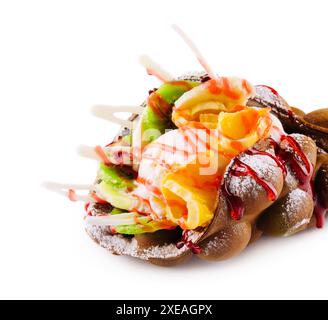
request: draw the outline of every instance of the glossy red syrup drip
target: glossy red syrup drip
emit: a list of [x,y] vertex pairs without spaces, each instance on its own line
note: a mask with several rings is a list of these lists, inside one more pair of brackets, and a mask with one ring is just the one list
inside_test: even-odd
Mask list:
[[317,228],[322,228],[324,227],[325,219],[328,209],[324,203],[325,203],[325,196],[319,186],[313,184],[314,194],[314,198],[315,204],[314,213],[316,220],[316,224]]
[[[304,153],[296,140],[290,136],[282,136],[281,141],[282,142],[286,141],[291,150],[281,148],[281,146],[275,141],[271,139],[271,144],[274,146],[277,157],[283,161],[284,165],[289,164],[294,173],[299,181],[299,188],[303,189],[303,190],[308,192],[313,193],[313,190],[311,184],[313,176],[313,166],[306,155]],[[299,158],[298,160],[297,155]]]
[[89,202],[87,203],[86,203],[84,207],[86,212],[88,213],[89,212],[90,202]]
[[176,244],[176,245],[178,249],[182,249],[185,246],[190,249],[193,253],[194,254],[200,254],[202,250],[201,249],[198,245],[194,243],[190,240],[189,239],[189,231],[184,231],[182,237],[181,241]]
[[[295,117],[296,117],[294,112],[292,110],[288,110],[284,111],[285,110],[281,110],[279,111],[287,115],[290,121],[294,122],[295,121]],[[265,85],[259,85],[256,87],[263,87],[269,89],[274,95],[279,97],[280,96],[278,92],[273,88],[269,86]]]
[[287,141],[288,145],[292,151],[285,149],[280,148],[279,153],[281,158],[284,159],[285,163],[288,163],[299,181],[299,188],[313,195],[313,189],[311,184],[313,176],[313,166],[305,154],[296,140],[290,136],[284,136],[281,138],[281,142]]
[[322,204],[321,198],[320,197],[316,197],[315,202],[315,207],[314,212],[316,220],[316,227],[320,229],[324,227],[325,219],[328,208],[324,207]]
[[[265,152],[259,151],[255,149],[250,149],[245,153],[251,156],[258,155],[263,155],[268,156],[276,162],[286,176],[287,172],[286,166],[288,163],[299,181],[299,188],[313,195],[312,181],[313,175],[313,166],[305,154],[296,140],[290,136],[281,136],[281,143],[286,142],[289,148],[284,149],[277,142],[272,139],[269,139],[275,150],[275,155]],[[255,171],[249,166],[244,163],[240,160],[236,158],[229,172],[230,177],[234,176],[239,177],[246,176],[250,176],[267,191],[269,201],[275,201],[277,198],[277,192],[274,187],[259,177]],[[243,217],[245,210],[242,199],[232,194],[229,189],[227,179],[223,189],[223,193],[226,197],[231,214],[231,217],[235,220],[239,220]],[[323,221],[323,217],[327,211],[321,204],[320,197],[317,197],[315,213],[317,218],[317,226],[321,228]]]
[[296,140],[290,136],[284,136],[281,138],[281,142],[286,141],[293,150],[301,159],[306,168],[308,175],[312,170],[312,165],[309,160],[308,158],[302,150],[300,146]]
[[242,219],[244,215],[245,209],[244,204],[241,198],[236,196],[231,193],[228,187],[227,183],[225,183],[223,191],[223,193],[227,201],[231,216],[233,220],[238,221]]
[[[256,182],[264,188],[267,193],[269,201],[275,201],[277,198],[277,192],[274,187],[263,179],[259,177],[257,173],[248,165],[243,162],[237,158],[234,162],[229,172],[229,176],[242,177],[251,176]],[[238,220],[242,219],[245,210],[244,205],[242,199],[230,193],[226,182],[223,192],[227,199],[231,214],[231,216],[234,220]]]
[[268,197],[269,201],[275,201],[277,198],[277,192],[274,187],[263,179],[259,177],[257,173],[249,166],[238,159],[237,160],[236,158],[235,163],[237,165],[237,169],[233,169],[232,174],[235,176],[239,177],[246,176],[250,176],[260,185],[266,190]]
[[270,152],[260,151],[254,148],[247,151],[246,150],[246,154],[253,156],[254,155],[261,155],[270,157],[273,161],[275,161],[277,165],[282,171],[285,177],[287,174],[287,170],[285,165],[282,160],[277,156],[275,156],[269,153]]

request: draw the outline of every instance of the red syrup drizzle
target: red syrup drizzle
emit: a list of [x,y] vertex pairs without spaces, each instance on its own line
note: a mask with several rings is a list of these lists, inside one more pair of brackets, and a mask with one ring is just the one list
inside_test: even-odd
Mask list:
[[265,85],[258,85],[258,87],[263,87],[269,89],[274,95],[279,96],[279,93],[273,88],[269,86]]
[[[266,190],[268,197],[269,201],[275,201],[277,198],[277,192],[274,187],[263,179],[259,177],[257,173],[248,165],[241,161],[240,159],[236,158],[233,163],[231,167],[229,172],[229,176],[233,177],[243,177],[250,176],[260,185]],[[229,190],[229,188],[226,181],[223,192],[227,199],[231,214],[231,217],[235,220],[241,220],[244,215],[245,209],[242,199],[232,194]]]
[[[285,149],[281,147],[281,145],[271,138],[270,141],[275,151],[275,155],[264,151],[260,151],[254,148],[246,151],[246,154],[250,156],[260,155],[267,156],[274,160],[285,176],[287,175],[287,170],[286,166],[288,163],[300,182],[299,188],[313,195],[314,188],[312,179],[313,177],[313,166],[306,155],[305,155],[297,141],[293,138],[289,136],[281,136],[281,143],[286,142],[289,148]],[[270,201],[276,201],[278,194],[274,187],[269,183],[263,179],[248,165],[236,157],[229,171],[228,177],[243,177],[250,176],[260,185],[264,188]],[[243,218],[245,211],[245,207],[241,198],[235,195],[230,192],[227,179],[226,180],[223,187],[223,193],[226,198],[232,219],[237,221]],[[317,220],[317,227],[320,228],[324,225],[324,217],[327,210],[321,204],[319,192],[315,198],[316,202],[315,213]],[[188,239],[188,231],[185,231],[181,241],[177,243],[177,248],[180,249],[186,246],[195,254],[201,253],[201,248]]]
[[290,166],[297,176],[300,182],[300,188],[305,191],[310,193],[313,197],[315,206],[314,209],[314,213],[316,220],[316,224],[317,228],[324,228],[325,217],[328,210],[323,203],[323,198],[322,191],[315,184],[313,180],[313,176],[314,170],[313,166],[309,160],[303,152],[297,142],[292,138],[286,136],[282,138],[289,143],[289,146],[293,148],[302,160],[304,166],[300,165],[296,157],[291,154],[287,155],[287,161],[289,161]]
[[328,208],[325,203],[326,203],[325,198],[326,196],[323,191],[321,187],[322,180],[321,182],[319,178],[319,184],[313,182],[312,186],[313,186],[314,193],[314,197],[315,205],[314,214],[316,218],[316,224],[317,228],[321,228],[320,229],[324,227],[325,218],[328,211]]
[[92,216],[92,212],[89,210],[91,203],[89,202],[87,202],[84,207],[85,211],[86,212],[88,216]]
[[[294,112],[293,111],[289,109],[289,110],[286,111],[288,112],[284,112],[288,117],[291,122],[294,122],[296,117]],[[278,97],[280,96],[278,92],[273,88],[269,86],[265,85],[259,85],[256,87],[262,87],[266,88],[271,91],[271,93]]]
[[[281,142],[287,141],[288,146],[294,151],[292,152],[287,149],[283,149],[279,147],[280,151],[279,151],[281,159],[284,159],[285,163],[289,163],[293,171],[297,177],[300,183],[299,188],[313,195],[312,181],[313,175],[313,166],[306,155],[305,155],[300,146],[295,139],[289,136],[284,136],[281,138]],[[299,158],[298,160],[297,155]]]
[[246,155],[247,154],[251,156],[256,155],[261,155],[270,157],[273,161],[275,161],[277,165],[282,171],[285,177],[287,174],[287,170],[285,165],[283,161],[280,157],[272,155],[271,153],[263,151],[260,151],[254,148],[250,149],[251,150],[246,151]]
[[176,245],[176,246],[178,249],[182,249],[185,246],[191,250],[193,254],[200,254],[202,250],[201,249],[198,245],[194,243],[190,240],[189,239],[189,232],[191,231],[184,231],[182,237],[181,241],[179,241]]
[[325,217],[328,210],[323,204],[322,197],[323,199],[323,197],[319,191],[317,191],[314,198],[315,200],[315,205],[314,214],[316,218],[316,227],[320,229],[324,227]]
[[[262,152],[255,149],[251,149],[245,153],[251,156],[258,155],[263,155],[268,156],[276,162],[276,163],[281,169],[286,176],[287,170],[286,166],[288,163],[300,182],[299,188],[313,195],[313,185],[312,181],[313,173],[313,166],[295,139],[289,136],[281,136],[281,143],[286,142],[289,148],[285,149],[280,146],[282,145],[270,138],[270,141],[275,151],[275,155],[266,152]],[[228,177],[238,176],[236,177],[250,176],[260,185],[266,190],[269,200],[274,202],[277,198],[277,191],[267,182],[263,179],[259,177],[257,173],[250,167],[237,158],[229,170]],[[228,179],[226,179],[223,189],[223,193],[227,200],[232,219],[239,220],[243,217],[245,210],[244,204],[241,198],[232,194],[229,189],[228,183]],[[321,212],[324,210],[320,209],[320,204],[314,212]],[[321,203],[318,200],[317,203]],[[321,217],[320,221],[323,220]]]

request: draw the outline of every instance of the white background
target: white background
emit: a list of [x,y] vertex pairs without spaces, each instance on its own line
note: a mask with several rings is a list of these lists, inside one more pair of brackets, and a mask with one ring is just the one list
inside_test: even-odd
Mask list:
[[223,263],[208,263],[196,260],[180,267],[164,269],[128,258],[112,256],[89,240],[83,229],[83,207],[42,189],[41,184],[43,180],[78,183],[89,183],[93,181],[97,164],[76,156],[76,146],[82,143],[93,145],[109,143],[118,129],[115,125],[93,118],[89,113],[90,107],[97,103],[138,105],[147,95],[147,91],[159,83],[148,76],[137,63],[139,54],[148,53],[174,75],[200,68],[190,51],[170,28],[171,23],[177,23],[190,34],[219,74],[245,77],[255,84],[268,84],[277,89],[291,104],[309,110],[328,106],[328,89],[327,1],[204,1],[142,1],[32,0],[28,1],[0,0],[0,135],[1,139],[0,192],[1,196],[0,225],[0,298],[64,298],[152,299],[304,298],[328,298],[328,229],[311,231],[286,239],[263,239],[237,258]]

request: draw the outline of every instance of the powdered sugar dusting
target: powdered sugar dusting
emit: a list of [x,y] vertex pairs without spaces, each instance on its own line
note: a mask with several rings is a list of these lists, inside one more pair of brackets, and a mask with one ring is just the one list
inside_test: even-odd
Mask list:
[[128,238],[121,235],[112,235],[108,233],[107,228],[103,227],[93,226],[86,226],[86,230],[89,235],[98,243],[103,247],[113,253],[120,255],[127,255],[136,256],[137,252],[137,241],[133,238]]
[[221,231],[219,235],[214,236],[211,240],[209,240],[203,250],[203,252],[205,255],[209,255],[213,252],[221,250],[224,245],[225,247],[225,243],[227,243],[228,246],[229,240],[229,234],[223,231],[225,230]]
[[287,175],[285,179],[285,183],[289,190],[293,190],[297,188],[299,184],[299,182],[295,175],[290,167],[290,165],[286,165],[287,171]]
[[309,146],[311,139],[310,139],[305,136],[304,135],[295,133],[295,134],[290,135],[295,139],[297,143],[304,147],[305,147]]
[[[165,259],[176,258],[183,255],[189,251],[188,247],[184,247],[180,249],[177,248],[175,243],[168,244],[161,246],[152,246],[145,249],[141,249],[138,244],[137,240],[133,237],[128,237],[118,234],[113,235],[108,232],[106,228],[102,227],[92,226],[87,226],[86,230],[90,237],[96,241],[101,246],[111,252],[118,255],[125,255],[130,256],[144,260],[147,260],[155,258],[158,259]],[[201,234],[195,232],[192,238],[198,240]]]
[[310,196],[307,192],[300,189],[296,189],[289,193],[285,201],[282,214],[283,214],[290,225],[290,227],[284,236],[289,236],[294,234],[304,228],[310,223],[311,217],[306,217],[300,221],[296,220],[300,212],[306,209],[304,207],[308,200]]
[[203,78],[202,77],[206,76],[206,72],[202,71],[198,71],[200,72],[188,72],[177,78],[179,80],[184,80],[195,81],[199,81]]
[[308,193],[307,192],[300,189],[295,189],[289,193],[285,202],[284,208],[287,213],[288,211],[288,214],[292,215],[295,213],[297,213],[304,204],[308,197]]
[[[244,154],[239,158],[242,162],[248,165],[256,172],[259,177],[264,180],[269,182],[274,181],[276,177],[280,174],[282,174],[281,169],[277,165],[273,159],[268,156],[264,155],[252,155],[252,156]],[[229,191],[236,196],[240,197],[241,199],[245,199],[247,195],[247,197],[257,198],[260,192],[263,192],[263,187],[256,182],[251,176],[241,177],[233,177],[229,177]]]

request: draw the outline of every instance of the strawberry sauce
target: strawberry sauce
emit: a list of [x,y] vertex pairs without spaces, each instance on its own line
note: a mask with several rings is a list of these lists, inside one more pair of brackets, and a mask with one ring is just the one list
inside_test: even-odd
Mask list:
[[[292,137],[283,135],[279,144],[271,138],[270,142],[274,148],[275,155],[265,152],[259,151],[255,149],[251,149],[245,153],[250,156],[259,155],[268,156],[275,161],[277,165],[283,172],[286,177],[287,171],[287,165],[289,165],[299,181],[299,188],[313,195],[312,179],[313,177],[313,166],[305,154],[296,140]],[[239,220],[243,218],[245,211],[245,207],[241,198],[233,194],[229,189],[229,180],[233,177],[244,177],[249,176],[255,180],[265,190],[270,201],[275,201],[278,196],[277,192],[271,184],[259,177],[257,173],[248,165],[236,157],[229,171],[228,176],[223,187],[223,193],[226,198],[232,219]],[[317,223],[318,227],[322,226],[324,214],[321,213],[328,211],[321,206],[319,197],[317,197],[315,213],[317,218]]]
[[189,231],[184,231],[182,236],[182,240],[176,244],[176,245],[178,249],[182,249],[185,246],[193,252],[193,254],[199,254],[201,253],[201,249],[198,245],[194,243],[190,240],[189,239]]
[[320,229],[324,227],[324,222],[328,208],[325,207],[322,203],[322,199],[320,196],[316,196],[315,199],[315,206],[314,213],[316,220],[316,227]]
[[285,165],[289,164],[292,170],[298,178],[299,182],[299,188],[313,195],[312,181],[313,175],[313,166],[306,155],[304,153],[299,145],[295,139],[289,136],[282,136],[281,143],[287,142],[287,148],[281,148],[281,146],[277,144],[275,146],[278,157],[284,161]]
[[273,88],[269,86],[265,85],[258,85],[258,87],[263,87],[269,89],[274,95],[279,96],[279,93]]
[[328,211],[327,203],[326,194],[324,190],[327,189],[322,187],[323,185],[327,185],[328,180],[326,179],[328,178],[322,179],[322,175],[320,178],[320,173],[318,173],[318,177],[313,185],[314,193],[315,207],[314,214],[316,218],[316,224],[318,228],[323,228],[324,224],[324,220],[326,215]]
[[[264,188],[267,193],[269,201],[275,201],[278,195],[276,189],[272,185],[261,178],[259,176],[251,167],[240,160],[240,159],[236,158],[233,163],[229,171],[229,177],[244,177],[249,176],[253,178],[256,182]],[[232,219],[237,220],[237,221],[242,219],[244,215],[245,209],[242,199],[232,194],[230,191],[226,181],[224,186],[223,193],[227,200],[231,215]]]

